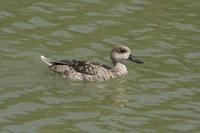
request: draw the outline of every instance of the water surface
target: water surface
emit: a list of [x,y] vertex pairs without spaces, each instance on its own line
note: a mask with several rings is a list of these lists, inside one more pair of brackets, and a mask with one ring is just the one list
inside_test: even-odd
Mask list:
[[[73,133],[153,133],[158,132],[181,133],[194,133],[200,132],[200,86],[199,81],[200,73],[200,21],[199,12],[200,2],[193,0],[160,1],[152,0],[86,0],[50,1],[28,0],[24,1],[20,0],[7,1],[3,0],[0,4],[0,105],[0,133],[64,133],[68,132]],[[40,55],[44,55],[54,59],[78,59],[98,61],[113,66],[110,62],[109,56],[110,48],[120,44],[126,45],[132,49],[136,55],[145,62],[144,66],[132,63],[127,63],[129,73],[126,77],[114,79],[103,82],[83,82],[69,81],[51,72],[39,59]]]

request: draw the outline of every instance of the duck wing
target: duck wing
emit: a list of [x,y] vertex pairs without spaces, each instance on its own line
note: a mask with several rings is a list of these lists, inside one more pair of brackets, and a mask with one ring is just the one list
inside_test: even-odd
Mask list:
[[90,75],[94,75],[98,73],[98,71],[102,70],[103,69],[112,69],[112,68],[107,66],[103,64],[101,64],[97,62],[82,61],[78,60],[61,60],[57,62],[50,62],[54,64],[52,65],[66,65],[73,68],[75,71],[86,74]]

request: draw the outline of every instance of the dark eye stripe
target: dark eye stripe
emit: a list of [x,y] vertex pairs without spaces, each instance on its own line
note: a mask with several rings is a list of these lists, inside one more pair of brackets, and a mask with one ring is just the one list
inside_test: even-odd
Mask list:
[[126,50],[126,49],[118,47],[115,48],[111,51],[114,51],[121,54],[129,52]]
[[125,49],[121,48],[117,48],[116,51],[119,53],[124,53],[129,52]]
[[120,53],[124,53],[129,52],[125,49],[120,48]]

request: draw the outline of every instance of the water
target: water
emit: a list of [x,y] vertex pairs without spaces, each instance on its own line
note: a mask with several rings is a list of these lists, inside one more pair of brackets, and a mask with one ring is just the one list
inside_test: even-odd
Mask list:
[[[194,133],[200,132],[200,86],[199,82],[200,72],[200,65],[199,61],[200,57],[200,21],[199,12],[200,2],[193,0],[160,1],[152,0],[80,0],[57,1],[49,0],[48,2],[36,0],[17,0],[9,1],[1,0],[0,5],[0,106],[0,133],[64,133],[68,132],[77,133],[145,133],[165,132],[172,133]],[[128,63],[129,74],[124,78],[119,78],[110,80],[103,82],[81,82],[69,81],[51,72],[39,59],[40,55],[44,55],[54,59],[64,59],[70,58],[99,61],[103,63],[111,65],[108,55],[111,48],[120,44],[126,45],[135,51],[135,54],[146,63],[144,65],[140,65],[132,63]]]

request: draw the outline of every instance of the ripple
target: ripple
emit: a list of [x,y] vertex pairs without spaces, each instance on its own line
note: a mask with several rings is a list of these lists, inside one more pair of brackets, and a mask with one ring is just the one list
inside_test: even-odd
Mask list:
[[158,40],[157,43],[158,43],[157,46],[161,47],[163,49],[175,49],[177,47],[172,44],[166,41]]
[[40,35],[36,35],[32,34],[34,35],[30,35],[30,38],[37,39],[37,40],[46,38]]
[[193,53],[189,53],[185,54],[185,57],[188,59],[200,59],[200,52],[191,52]]
[[36,16],[37,17],[33,17],[28,21],[33,24],[35,25],[33,26],[39,27],[46,28],[58,25],[56,24],[51,23],[44,19],[40,17]]
[[190,36],[191,39],[196,41],[200,42],[200,35],[194,35]]
[[78,18],[75,16],[58,16],[59,21],[60,20],[64,20],[69,19]]
[[156,30],[153,28],[142,28],[140,29],[135,29],[130,31],[130,33],[138,33],[136,34],[140,33],[144,33],[149,32]]
[[90,17],[95,16],[104,16],[105,18],[105,16],[109,17],[107,16],[112,17],[113,15],[112,14],[108,14],[96,12],[86,12],[88,13],[84,13],[88,16],[92,16]]
[[173,117],[177,119],[180,118],[196,119],[199,119],[200,118],[198,114],[198,113],[188,110],[177,110],[171,109],[161,110],[162,109],[158,110],[149,111],[149,113],[158,115],[162,117],[170,119],[168,118],[172,117],[173,119]]
[[120,24],[122,23],[112,20],[95,20],[94,23],[105,26],[112,25]]
[[38,12],[43,13],[52,14],[53,12],[49,10],[44,9],[43,7],[35,6],[30,6],[32,7],[28,7],[28,9],[35,12],[35,11]]
[[53,4],[41,2],[35,4],[38,6],[38,5],[41,6],[42,6],[49,9],[50,10],[52,11],[50,12],[65,12],[63,13],[69,12],[73,12],[77,11],[77,8],[81,8],[81,4],[79,3],[64,2],[62,3],[63,2],[59,3],[55,4],[55,3]]
[[37,5],[38,5],[46,7],[55,7],[55,6],[52,2],[52,4],[48,2],[49,3],[45,2],[47,3],[43,2],[38,2],[34,4]]
[[181,64],[178,60],[171,58],[170,58],[165,61],[165,62],[169,64],[177,65],[181,65]]
[[51,35],[52,36],[64,38],[71,38],[72,36],[73,35],[69,32],[64,30],[56,30],[58,31],[54,31]]
[[170,126],[169,128],[175,130],[175,131],[186,132],[191,132],[196,129],[198,129],[198,126],[193,124],[183,122],[181,123],[176,123]]
[[173,105],[174,108],[182,110],[192,110],[198,112],[200,112],[200,108],[198,107],[200,107],[199,103],[189,102],[187,102],[185,103]]
[[113,44],[117,45],[115,44],[119,45],[126,44],[126,43],[128,40],[129,39],[124,37],[118,36],[112,36],[112,37],[102,40],[107,43]]
[[47,125],[60,123],[60,120],[59,119],[51,118],[45,118],[41,119],[33,121],[27,122],[23,124],[17,125],[9,125],[3,128],[3,130],[8,131],[19,133],[26,132],[30,133],[34,133],[38,131],[40,127],[47,126]]
[[96,30],[97,29],[93,26],[87,25],[70,25],[69,28],[70,30],[75,32],[82,33],[86,33],[87,34],[92,32]]
[[62,42],[58,40],[51,40],[45,43],[48,45],[51,46],[61,46],[62,44]]
[[1,28],[0,31],[6,33],[15,33],[15,32],[12,28],[8,27],[3,27],[5,28]]
[[77,96],[78,97],[74,96],[74,97],[71,96],[67,99],[56,97],[50,97],[40,98],[44,101],[46,102],[44,103],[51,104],[59,104],[63,103],[78,102],[85,102],[89,100],[91,98],[87,97]]
[[18,53],[18,50],[13,48],[1,48],[0,51],[3,53],[9,54],[13,54],[16,53],[14,54]]
[[74,49],[66,53],[68,55],[71,57],[72,54],[73,56],[73,58],[87,57],[91,56],[95,54],[95,51],[93,51],[87,48],[78,48]]
[[144,9],[141,7],[128,4],[122,3],[120,3],[116,5],[111,9],[110,10],[109,12],[113,15],[116,16],[121,16],[125,14],[135,13],[133,12],[138,11],[140,11]]
[[161,96],[150,94],[140,94],[142,95],[138,95],[134,97],[134,101],[135,101],[141,105],[143,106],[148,105],[156,105],[160,104],[168,98],[166,97]]
[[[11,45],[15,45],[20,43],[20,41],[16,40],[9,40],[5,39],[7,40],[3,39],[0,39],[1,45],[8,45],[6,46]],[[11,49],[12,49],[12,48],[11,47]]]
[[86,3],[90,3],[101,4],[103,3],[103,0],[80,0]]
[[62,118],[62,119],[67,120],[86,120],[95,118],[99,116],[99,113],[91,112],[68,112],[64,114]]
[[65,7],[57,7],[53,8],[53,10],[63,12],[72,12],[77,10],[73,8],[68,6],[63,6]]
[[22,29],[34,29],[34,25],[27,23],[21,22],[17,22],[13,24],[15,27]]
[[0,11],[0,18],[2,19],[12,17],[13,17],[15,16],[11,13],[7,11]]
[[145,117],[133,117],[129,118],[125,118],[121,120],[119,120],[120,122],[126,125],[131,126],[141,126],[146,124],[149,123],[150,119]]
[[[109,130],[105,128],[101,128],[95,125],[95,123],[89,122],[82,122],[75,125],[75,126],[82,131],[91,133],[96,132],[100,132],[98,133],[105,132],[109,133]],[[120,132],[114,129],[113,128],[112,132],[119,133],[120,133]]]
[[29,114],[30,111],[35,111],[39,109],[45,109],[49,107],[46,105],[45,105],[34,103],[26,102],[28,103],[23,102],[25,103],[20,102],[22,103],[18,103],[7,108],[2,110],[1,108],[0,113],[1,124],[3,122],[10,122],[10,119],[13,118],[18,117],[20,115],[25,115]]
[[191,24],[184,24],[172,22],[168,23],[168,24],[178,29],[182,30],[191,31],[200,32],[200,30],[195,27]]
[[29,89],[19,90],[15,91],[13,90],[9,92],[10,91],[4,92],[5,93],[1,95],[0,100],[2,103],[4,100],[8,100],[12,98],[13,100],[13,98],[17,98],[22,96],[27,95],[34,92],[39,91],[41,91],[45,89],[46,88],[41,87],[37,87],[33,89]]

